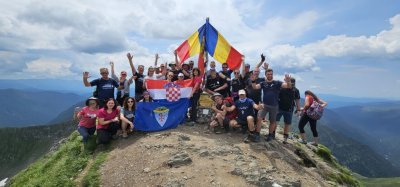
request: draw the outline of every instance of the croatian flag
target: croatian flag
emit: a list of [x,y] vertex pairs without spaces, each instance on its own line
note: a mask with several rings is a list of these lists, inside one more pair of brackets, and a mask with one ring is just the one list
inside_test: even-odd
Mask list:
[[192,80],[186,80],[179,82],[170,83],[165,80],[146,80],[145,84],[151,96],[154,100],[154,102],[138,102],[136,106],[135,116],[135,129],[142,131],[159,131],[177,127],[177,125],[183,122],[189,106],[190,96],[192,89],[191,84]]

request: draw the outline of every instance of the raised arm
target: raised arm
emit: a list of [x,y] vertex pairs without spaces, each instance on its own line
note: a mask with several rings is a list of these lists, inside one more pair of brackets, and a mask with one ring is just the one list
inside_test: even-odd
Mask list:
[[285,74],[285,76],[284,81],[286,82],[282,83],[281,87],[284,88],[292,88],[291,80],[291,76],[289,74]]
[[157,63],[159,58],[159,56],[157,52],[155,55],[155,61],[154,66],[157,67]]
[[261,61],[255,66],[258,68],[262,65],[265,60],[265,57],[262,53],[261,55]]
[[91,85],[88,80],[88,79],[90,76],[89,77],[89,72],[85,72],[87,71],[83,72],[83,82],[85,87],[90,87]]
[[243,54],[241,59],[242,61],[242,68],[241,75],[243,79],[245,76],[245,57]]
[[131,59],[133,59],[133,55],[132,55],[129,53],[127,53],[127,57],[131,68],[132,74],[133,75],[135,75],[137,71],[136,70],[133,64],[133,60]]
[[111,68],[111,76],[114,80],[119,81],[118,77],[115,75],[114,64],[111,60],[110,64]]

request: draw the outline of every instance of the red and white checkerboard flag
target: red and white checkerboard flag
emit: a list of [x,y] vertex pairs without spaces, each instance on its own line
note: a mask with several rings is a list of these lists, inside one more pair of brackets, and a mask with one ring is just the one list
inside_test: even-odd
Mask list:
[[189,98],[190,95],[192,90],[192,81],[191,79],[178,82],[177,81],[173,83],[166,80],[154,80],[146,79],[145,83],[146,85],[147,90],[149,91],[150,95],[154,100],[158,100],[165,99],[171,102],[176,101],[177,101],[181,98]]

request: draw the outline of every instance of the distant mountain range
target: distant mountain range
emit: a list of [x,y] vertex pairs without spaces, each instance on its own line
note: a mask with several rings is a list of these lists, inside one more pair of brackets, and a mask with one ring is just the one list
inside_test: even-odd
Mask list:
[[[355,106],[349,106],[333,109],[346,123],[345,125],[338,125],[334,127],[338,130],[358,141],[369,146],[376,152],[392,163],[397,167],[400,168],[400,135],[399,137],[400,129],[400,102],[390,102],[368,103]],[[335,119],[331,119],[332,122]]]
[[2,89],[0,92],[0,102],[2,105],[0,108],[0,127],[17,127],[39,125],[48,124],[50,121],[55,122],[53,119],[55,118],[72,105],[79,102],[82,102],[86,98],[83,96],[71,93],[63,93],[52,91],[33,90],[33,91],[10,89]]

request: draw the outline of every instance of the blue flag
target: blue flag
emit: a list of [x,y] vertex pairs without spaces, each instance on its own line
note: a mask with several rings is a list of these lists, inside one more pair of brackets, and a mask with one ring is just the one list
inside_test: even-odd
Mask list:
[[185,118],[189,104],[190,99],[186,98],[182,98],[174,102],[170,102],[166,100],[159,100],[155,102],[138,102],[136,107],[135,116],[135,129],[141,131],[159,131],[177,127],[181,123],[182,123]]

